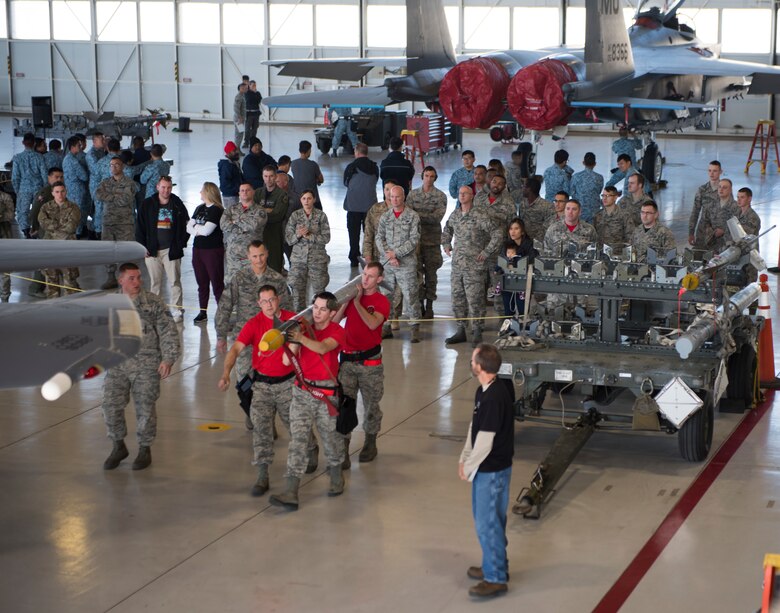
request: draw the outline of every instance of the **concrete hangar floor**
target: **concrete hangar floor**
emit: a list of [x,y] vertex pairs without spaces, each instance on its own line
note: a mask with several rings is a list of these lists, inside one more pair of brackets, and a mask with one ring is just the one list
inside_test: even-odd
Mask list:
[[[443,339],[452,333],[448,262],[441,272],[436,313],[442,320],[423,326],[423,343],[411,346],[406,328],[385,344],[386,384],[378,459],[367,465],[356,462],[363,431],[355,431],[345,495],[330,500],[323,467],[303,480],[300,511],[287,514],[248,494],[256,472],[250,461],[251,441],[234,394],[216,390],[223,358],[216,356],[212,303],[207,327],[195,327],[196,288],[188,253],[183,269],[186,315],[181,327],[184,355],[164,384],[158,405],[159,429],[151,469],[132,473],[128,461],[109,473],[101,468],[109,449],[100,409],[103,376],[81,383],[55,403],[45,403],[38,389],[0,391],[0,610],[9,612],[74,611],[472,611],[465,569],[481,560],[470,511],[470,488],[457,479],[457,459],[470,418],[475,381],[469,377],[469,345],[445,348]],[[702,480],[709,465],[682,461],[675,436],[602,433],[592,438],[572,465],[539,522],[509,514],[508,533],[511,580],[509,593],[489,606],[496,611],[591,611],[600,604],[599,611],[753,611],[760,605],[763,554],[780,551],[776,527],[780,512],[778,419],[771,394],[769,408],[731,458],[709,488]],[[663,219],[683,245],[695,188],[706,181],[707,162],[718,158],[737,187],[750,186],[765,228],[776,220],[780,183],[776,169],[743,175],[749,140],[660,138],[669,186],[658,194]],[[194,124],[192,134],[161,133],[174,167],[175,190],[193,210],[203,180],[216,180],[216,163],[231,132],[228,125]],[[334,235],[329,247],[333,288],[349,279],[341,174],[349,159],[315,155],[326,177],[322,192]],[[558,436],[558,429],[524,423],[517,426],[512,493],[515,497]],[[299,139],[313,140],[311,128],[264,126],[259,134],[271,155],[295,154]],[[587,150],[595,151],[603,174],[610,168],[610,136],[579,135],[566,140],[575,170]],[[493,144],[484,133],[468,133],[463,140],[482,163],[493,157],[508,160],[513,146]],[[717,415],[712,457],[737,430],[744,415]],[[439,171],[441,188],[461,162],[459,150],[428,158]],[[288,437],[281,431],[271,475],[272,492],[281,489]],[[539,150],[539,170],[549,166],[558,144],[546,138]],[[764,237],[760,248],[774,266],[780,232]],[[96,288],[103,281],[102,269],[83,269],[83,288]],[[0,146],[5,160],[21,149],[20,140],[6,137]],[[14,280],[12,301],[28,300],[26,281]],[[211,432],[200,427],[210,423],[227,424],[230,428]],[[385,154],[373,149],[370,156],[378,162]],[[133,410],[129,410],[129,431],[134,432]],[[137,446],[132,435],[127,440],[133,454]],[[0,129],[12,133],[6,119]]]

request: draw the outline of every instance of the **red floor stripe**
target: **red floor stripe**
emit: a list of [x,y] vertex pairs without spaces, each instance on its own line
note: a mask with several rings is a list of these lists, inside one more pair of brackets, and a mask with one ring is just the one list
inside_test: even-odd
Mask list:
[[766,401],[753,410],[749,411],[687,490],[636,556],[594,609],[592,613],[611,613],[619,610],[674,536],[678,530],[743,443],[755,426],[772,406],[774,399],[774,393],[768,391]]

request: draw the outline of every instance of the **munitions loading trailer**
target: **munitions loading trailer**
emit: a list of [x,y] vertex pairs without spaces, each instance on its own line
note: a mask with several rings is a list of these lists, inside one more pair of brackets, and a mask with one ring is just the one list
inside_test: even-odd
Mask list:
[[[383,111],[366,111],[357,113],[350,116],[352,127],[358,136],[358,140],[370,147],[376,146],[384,150],[388,150],[391,137],[400,137],[400,133],[406,126],[407,111]],[[324,154],[328,153],[333,147],[333,138],[335,130],[333,126],[314,129],[317,148]],[[351,155],[353,151],[352,145],[345,133],[339,145],[344,147],[346,153]]]
[[77,133],[82,133],[88,136],[96,132],[101,132],[108,137],[113,137],[121,140],[124,136],[131,137],[141,136],[144,140],[151,139],[154,144],[155,131],[160,127],[166,128],[167,122],[171,120],[171,115],[152,109],[148,115],[128,116],[117,116],[112,112],[96,113],[87,110],[81,114],[54,114],[53,119],[53,126],[49,128],[36,127],[30,118],[13,118],[13,124],[14,136],[21,137],[27,133],[33,133],[38,137],[66,139]]
[[[761,294],[758,283],[746,285],[746,265],[750,260],[757,237],[743,236],[728,250],[710,259],[701,252],[687,250],[683,257],[671,252],[662,258],[649,249],[649,264],[630,262],[630,247],[626,259],[596,252],[594,245],[582,252],[572,243],[564,258],[522,258],[513,269],[501,258],[503,290],[547,295],[547,303],[527,325],[517,319],[505,321],[496,344],[502,351],[504,361],[499,376],[513,381],[516,388],[515,419],[564,426],[564,431],[534,473],[530,485],[522,490],[512,511],[529,518],[539,518],[543,506],[554,493],[554,487],[591,435],[598,429],[658,431],[677,435],[680,454],[688,461],[699,462],[707,458],[711,447],[715,404],[723,411],[741,412],[754,406],[757,339],[763,320],[743,313]],[[576,386],[585,397],[581,407],[551,408],[543,406],[548,389],[563,394]],[[631,409],[610,406],[626,390],[636,397]],[[745,288],[730,296],[727,288]],[[581,305],[572,306],[572,298],[577,298]],[[565,292],[566,303],[558,295]]]

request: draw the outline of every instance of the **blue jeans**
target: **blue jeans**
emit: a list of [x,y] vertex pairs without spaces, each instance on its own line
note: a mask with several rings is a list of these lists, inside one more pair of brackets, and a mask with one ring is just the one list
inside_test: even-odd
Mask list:
[[472,506],[477,536],[483,553],[482,568],[485,582],[507,583],[508,562],[506,554],[507,541],[506,534],[507,511],[509,499],[509,488],[511,477],[511,466],[501,471],[488,473],[477,472],[472,484]]

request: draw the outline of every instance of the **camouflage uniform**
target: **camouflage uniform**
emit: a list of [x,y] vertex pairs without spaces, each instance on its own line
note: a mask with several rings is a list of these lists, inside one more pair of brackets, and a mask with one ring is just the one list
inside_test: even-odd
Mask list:
[[[506,236],[509,223],[516,215],[516,206],[506,188],[491,204],[489,198],[493,194],[479,193],[474,200],[474,206],[481,209],[491,220],[494,224],[496,233],[501,237]],[[498,255],[498,249],[489,255],[487,262],[487,276],[485,280],[490,288],[495,288],[500,281],[500,274],[496,271]],[[494,304],[497,312],[503,315],[503,304],[502,300],[496,300]]]
[[[314,207],[309,217],[303,209],[295,210],[290,217],[285,232],[285,239],[292,248],[288,278],[292,289],[294,302],[294,310],[298,312],[306,308],[311,300],[306,288],[311,286],[313,295],[323,291],[327,286],[329,282],[328,266],[330,259],[326,251],[325,245],[330,241],[331,235],[328,219],[324,212]],[[310,237],[297,237],[296,230],[299,225],[307,227],[310,233]]]
[[26,150],[14,155],[12,162],[12,174],[11,179],[13,188],[16,195],[16,219],[20,230],[26,230],[30,228],[30,222],[29,218],[31,205],[36,192],[47,184],[48,176],[43,156],[32,150]]
[[555,209],[552,203],[539,197],[529,204],[525,199],[521,202],[519,216],[524,222],[526,233],[532,240],[542,242],[544,239],[547,229],[553,221],[555,217]]
[[718,184],[717,181],[714,187],[709,181],[698,188],[694,200],[694,204],[689,221],[688,232],[689,236],[694,236],[694,247],[700,249],[707,249],[710,241],[710,237],[704,224],[701,223],[702,210],[711,203],[715,204],[719,202],[719,197],[717,188]]
[[[274,456],[273,439],[273,425],[276,413],[278,414],[286,430],[290,433],[290,408],[292,400],[293,378],[286,381],[272,384],[256,381],[252,385],[253,394],[250,410],[250,415],[253,426],[252,434],[254,455],[254,460],[257,465],[270,465],[273,461]],[[310,447],[316,446],[316,441],[312,440]],[[253,349],[250,347],[246,347],[244,351]]]
[[443,264],[443,259],[441,251],[441,222],[445,214],[447,206],[447,198],[445,193],[435,187],[426,193],[421,187],[410,191],[405,204],[420,216],[420,237],[418,259],[418,275],[420,282],[419,298],[435,302],[438,281],[437,272]]
[[[718,199],[708,202],[702,207],[699,225],[703,226],[703,230],[706,241],[703,248],[710,249],[719,252],[725,248],[726,242],[730,240],[730,235],[727,224],[728,219],[735,216],[739,216],[740,210],[736,202],[732,197],[728,201],[722,202]],[[720,237],[716,237],[714,233],[717,229],[723,230],[724,234]],[[701,226],[698,231],[702,231]]]
[[[81,215],[78,205],[68,200],[61,205],[52,200],[43,205],[39,214],[40,225],[45,233],[45,238],[51,240],[75,240],[75,233],[79,226]],[[78,267],[64,268],[51,267],[43,270],[46,283],[46,298],[52,298],[59,297],[61,288],[57,285],[63,285],[70,289],[64,289],[63,294],[73,294],[79,289],[78,281],[79,271]]]
[[40,238],[45,238],[45,230],[41,230],[39,220],[39,216],[42,206],[53,199],[52,186],[47,184],[47,185],[38,191],[35,195],[33,199],[29,218],[31,234]]
[[738,221],[747,234],[758,236],[761,226],[761,222],[760,218],[754,209],[750,207],[743,213],[740,208],[739,214],[737,215]]
[[44,162],[47,172],[52,168],[57,167],[62,169],[65,153],[62,151],[53,151],[49,150],[44,155]]
[[79,206],[81,213],[80,229],[77,233],[81,234],[90,229],[88,221],[91,211],[91,199],[89,193],[89,173],[87,169],[81,162],[78,157],[68,152],[63,161],[64,182],[66,187],[68,199],[74,202]]
[[657,223],[648,230],[642,225],[634,229],[631,241],[632,248],[638,262],[645,262],[647,259],[647,252],[648,248],[653,248],[658,255],[664,255],[669,251],[676,248],[676,242],[672,231],[659,223]]
[[[123,175],[119,179],[109,178],[102,182],[95,191],[97,198],[103,202],[103,213],[101,238],[105,241],[135,241],[134,223],[135,195],[139,188],[135,181]],[[107,265],[109,275],[114,273],[116,269],[116,264]]]
[[381,201],[374,204],[367,213],[364,225],[363,256],[367,262],[378,261],[382,261],[384,254],[378,254],[375,240],[380,218],[391,208],[385,201]]
[[[442,247],[452,249],[451,283],[453,310],[457,318],[462,320],[457,322],[459,327],[465,328],[466,324],[462,319],[467,317],[472,318],[472,329],[475,335],[480,332],[485,320],[475,319],[484,317],[486,310],[485,281],[488,263],[492,254],[497,252],[500,246],[502,234],[496,232],[494,224],[483,209],[473,206],[467,214],[461,208],[455,209],[446,222],[442,235]],[[477,259],[481,255],[485,257],[484,262]]]
[[505,164],[507,188],[515,203],[519,204],[523,197],[523,188],[522,171],[521,167],[510,161]]
[[596,213],[593,225],[596,231],[600,243],[613,247],[620,244],[629,244],[634,229],[634,225],[629,218],[626,211],[616,206],[610,214],[605,208]]
[[[291,437],[288,449],[287,468],[286,476],[299,478],[303,476],[309,460],[313,426],[316,424],[323,444],[329,467],[340,466],[344,458],[344,447],[341,436],[336,430],[336,417],[330,415],[323,401],[316,399],[307,391],[293,384],[292,393],[292,401],[290,407],[290,433]],[[307,381],[317,387],[334,387],[334,381],[330,380]],[[329,397],[333,403],[335,397]]]
[[460,187],[474,183],[474,170],[468,170],[464,167],[461,167],[454,172],[449,182],[449,192],[451,197],[457,199]]
[[234,98],[233,111],[234,133],[234,142],[237,148],[240,149],[242,144],[243,136],[245,131],[246,113],[246,102],[244,94],[239,91]]
[[[12,228],[12,224],[14,220],[14,205],[12,197],[7,193],[0,191],[0,240],[14,238]],[[11,276],[7,273],[0,273],[0,301],[4,302],[8,302],[11,294]]]
[[[380,405],[384,392],[384,365],[380,364],[372,366],[366,366],[359,362],[344,361],[340,364],[339,373],[339,379],[345,395],[357,399],[358,390],[362,398],[364,410],[364,416],[362,424],[363,429],[366,434],[376,434],[380,432],[383,415]],[[381,357],[380,353],[377,357]]]
[[157,184],[161,176],[169,176],[170,172],[170,164],[161,159],[159,160],[153,160],[149,161],[140,176],[140,182],[145,188],[145,198],[153,197],[157,192]]
[[268,216],[264,208],[254,203],[245,209],[239,202],[238,204],[225,209],[220,221],[220,227],[223,233],[226,253],[226,262],[225,283],[228,283],[235,273],[246,266],[248,261],[247,251],[249,243],[254,240],[262,240]]
[[[388,251],[394,251],[400,266],[385,265],[384,277],[392,294],[396,287],[400,287],[402,295],[405,299],[405,314],[408,319],[417,320],[421,318],[421,306],[419,300],[419,285],[417,277],[417,251],[420,240],[420,217],[411,207],[404,207],[403,211],[397,219],[392,208],[381,216],[376,234],[375,244],[380,261],[384,258],[384,254]],[[418,326],[420,322],[414,321],[411,326]]]
[[575,242],[580,250],[590,244],[598,241],[596,231],[592,225],[581,220],[572,232],[568,228],[564,221],[558,221],[552,224],[548,229],[545,235],[544,242],[544,251],[545,255],[553,257],[561,257],[563,250],[567,247],[570,242]]
[[106,178],[102,176],[100,161],[107,155],[105,149],[97,149],[93,146],[89,151],[85,152],[85,159],[89,174],[89,191],[94,204],[93,221],[94,231],[98,233],[102,231],[102,212],[103,204],[96,196],[96,191],[101,182]]
[[[376,234],[381,217],[391,208],[385,201],[381,201],[374,204],[368,211],[364,224],[364,238],[362,255],[367,262],[378,261],[384,263],[384,253],[377,253],[376,238]],[[394,292],[390,292],[392,304],[391,319],[398,319],[402,310],[403,301],[403,297],[400,286],[395,286]]]
[[[226,285],[220,298],[215,319],[215,325],[218,341],[227,341],[229,336],[235,337],[248,320],[260,313],[260,308],[257,303],[259,290],[265,284],[274,286],[280,299],[280,307],[287,310],[292,306],[289,289],[283,276],[269,267],[260,275],[256,274],[248,264],[238,271]],[[236,372],[238,381],[251,370],[251,348],[247,347],[239,355],[236,362]],[[231,317],[235,311],[235,322],[231,325]]]
[[639,199],[635,200],[631,193],[627,193],[616,202],[617,206],[626,212],[630,222],[635,226],[642,225],[641,216],[641,209],[643,205],[652,200],[644,193],[641,194]]
[[135,403],[138,444],[149,447],[156,436],[156,413],[155,402],[159,398],[160,378],[158,371],[161,362],[173,363],[179,358],[181,349],[179,335],[170,313],[160,298],[142,288],[139,294],[133,301],[142,323],[143,333],[141,348],[135,356],[108,371],[105,379],[102,409],[109,436],[113,441],[122,441],[127,435],[124,411],[131,395]]
[[642,149],[642,141],[638,138],[621,137],[613,142],[612,147],[612,151],[616,157],[622,154],[628,155],[631,159],[632,167],[636,165],[636,149]]
[[562,191],[569,193],[570,189],[570,181],[574,171],[567,165],[562,168],[555,164],[545,170],[543,176],[543,181],[545,188],[545,198],[548,200],[554,200],[555,193]]
[[604,177],[590,168],[586,168],[572,176],[570,186],[570,197],[579,201],[581,205],[581,219],[589,223],[593,223],[594,218],[601,205],[601,199],[600,195],[604,185]]

